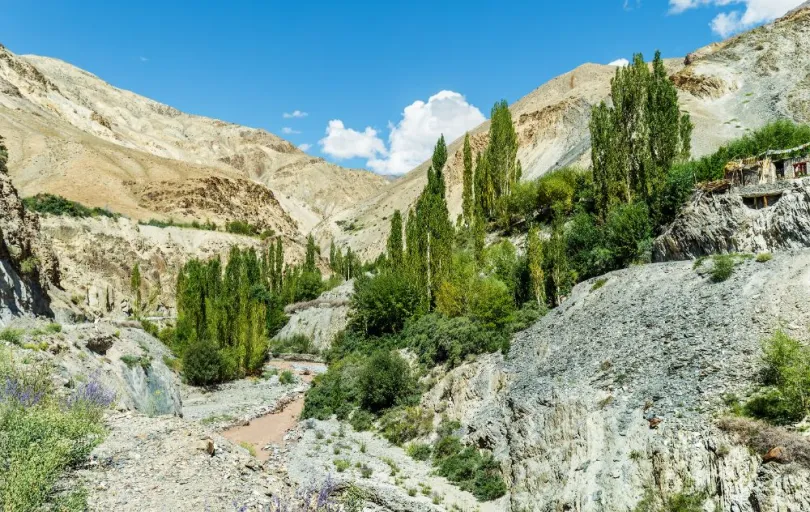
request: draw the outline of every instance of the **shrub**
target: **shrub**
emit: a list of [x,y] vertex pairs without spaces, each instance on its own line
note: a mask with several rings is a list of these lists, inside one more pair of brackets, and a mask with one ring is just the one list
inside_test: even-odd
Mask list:
[[443,458],[438,461],[437,473],[456,484],[462,489],[470,492],[482,501],[489,501],[503,496],[506,492],[506,486],[497,463],[489,453],[483,454],[473,447],[465,447],[459,451]]
[[802,420],[810,411],[810,349],[782,331],[778,331],[763,343],[763,358],[765,365],[762,374],[763,388],[744,405],[744,412],[748,415],[777,424],[791,424]]
[[354,430],[358,432],[371,430],[373,427],[373,423],[375,418],[373,414],[361,409],[355,410],[350,419],[350,424]]
[[139,366],[146,371],[151,365],[151,361],[149,357],[145,356],[123,355],[120,359],[127,367],[131,369]]
[[249,453],[252,457],[256,457],[257,453],[256,449],[254,445],[248,442],[244,441],[240,441],[238,446],[240,446],[249,452]]
[[272,340],[269,345],[270,351],[275,354],[285,353],[306,354],[318,354],[319,351],[316,349],[311,338],[301,334],[297,334],[288,338]]
[[46,325],[45,330],[47,333],[51,333],[53,334],[58,333],[62,331],[62,327],[61,324],[55,322],[51,322]]
[[486,328],[500,328],[509,322],[515,308],[512,294],[506,284],[496,278],[487,278],[476,281],[471,291],[470,304],[470,313],[473,319]]
[[387,413],[380,421],[380,429],[384,438],[393,444],[397,445],[401,445],[406,442],[419,437],[425,436],[430,433],[432,425],[432,414],[420,407],[405,407],[407,408],[393,410]]
[[355,407],[359,406],[360,399],[360,375],[363,370],[364,360],[358,356],[351,356],[331,364],[326,372],[315,377],[311,387],[306,395],[301,417],[325,420],[336,414],[339,419],[346,419]]
[[207,341],[199,341],[189,347],[185,352],[182,359],[183,373],[185,379],[189,384],[203,386],[211,385],[220,382],[222,377],[224,364],[216,345]]
[[260,230],[258,227],[252,225],[245,221],[236,220],[227,223],[225,227],[227,232],[230,233],[243,235],[250,236],[255,236],[259,234]]
[[32,256],[23,260],[20,264],[20,270],[22,274],[29,275],[33,274],[37,270],[39,266],[39,261],[36,257]]
[[735,264],[733,257],[727,254],[722,255],[716,255],[712,257],[713,264],[710,273],[712,281],[717,283],[725,281],[732,275]]
[[73,217],[81,217],[102,216],[116,218],[118,215],[106,209],[100,208],[89,208],[77,202],[68,200],[61,196],[46,193],[42,193],[34,196],[23,199],[23,204],[28,210],[46,214],[57,215],[61,215]]
[[413,279],[403,273],[397,272],[383,272],[372,278],[362,276],[357,278],[352,302],[353,314],[350,325],[354,330],[372,336],[377,336],[390,333],[398,333],[403,327],[407,319],[411,317],[419,309],[420,295]]
[[337,472],[340,473],[344,472],[347,469],[351,467],[351,463],[349,460],[345,459],[335,459],[333,462]]
[[429,314],[409,322],[400,336],[402,346],[410,347],[419,356],[421,361],[432,366],[438,364],[447,363],[451,368],[461,364],[468,355],[495,352],[508,345],[509,337],[505,332],[487,328],[467,317],[449,318],[436,314]]
[[600,289],[607,283],[608,279],[604,278],[600,278],[595,281],[591,288],[592,292]]
[[765,253],[759,253],[756,257],[756,261],[760,263],[764,263],[769,261],[773,258],[772,254],[768,252],[763,252]]
[[652,236],[652,224],[650,220],[647,206],[643,201],[631,204],[621,204],[612,208],[607,216],[605,227],[607,234],[607,248],[610,252],[617,268],[625,267],[633,263],[644,262],[649,262],[651,255],[646,252],[650,248],[648,243]]
[[284,370],[279,377],[279,382],[284,385],[294,384],[295,378],[293,374],[290,370]]
[[362,406],[369,411],[376,412],[404,403],[414,390],[415,386],[408,364],[396,351],[384,351],[378,352],[369,358],[364,365],[359,380],[360,401]]
[[10,344],[19,345],[21,342],[24,331],[20,329],[9,328],[5,328],[0,331],[0,340],[10,343]]
[[432,451],[431,445],[423,443],[412,443],[407,446],[406,451],[407,454],[416,460],[425,461],[429,459],[431,455]]
[[363,464],[360,468],[361,476],[363,478],[370,478],[373,473],[373,470],[369,467],[367,465]]
[[67,469],[84,461],[93,449],[103,438],[102,411],[114,401],[114,394],[105,388],[92,376],[88,382],[78,387],[65,402],[57,397],[46,368],[38,367],[21,371],[14,368],[6,354],[0,354],[0,430],[2,437],[0,444],[0,464],[3,468],[0,480],[0,505],[3,510],[43,510],[60,509],[68,501],[79,510],[87,509],[80,492],[67,496],[57,496],[56,485]]

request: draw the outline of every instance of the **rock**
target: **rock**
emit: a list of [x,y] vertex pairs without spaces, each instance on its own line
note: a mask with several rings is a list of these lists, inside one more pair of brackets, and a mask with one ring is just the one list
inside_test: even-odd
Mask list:
[[109,349],[113,346],[115,338],[113,336],[105,335],[99,335],[89,338],[86,342],[86,348],[95,353],[101,355],[105,355]]
[[685,260],[713,254],[731,252],[767,252],[810,247],[810,178],[797,181],[779,183],[765,187],[782,196],[775,202],[771,201],[769,207],[757,209],[747,206],[742,196],[733,190],[719,194],[698,194],[689,205],[685,206],[677,217],[654,242],[653,255],[655,261]]
[[763,465],[772,462],[784,462],[785,451],[784,447],[778,446],[780,447],[775,447],[768,451],[762,458]]
[[215,445],[213,440],[209,438],[200,440],[197,444],[197,449],[205,452],[209,455],[213,456],[215,453]]

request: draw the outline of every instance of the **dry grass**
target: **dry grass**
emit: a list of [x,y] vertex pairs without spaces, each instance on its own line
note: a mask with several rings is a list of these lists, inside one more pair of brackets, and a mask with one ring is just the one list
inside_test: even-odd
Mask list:
[[722,430],[736,435],[742,442],[762,456],[775,447],[781,447],[785,450],[780,462],[794,462],[810,468],[810,439],[798,433],[789,431],[784,428],[773,426],[761,421],[740,417],[728,417],[720,420],[718,425]]

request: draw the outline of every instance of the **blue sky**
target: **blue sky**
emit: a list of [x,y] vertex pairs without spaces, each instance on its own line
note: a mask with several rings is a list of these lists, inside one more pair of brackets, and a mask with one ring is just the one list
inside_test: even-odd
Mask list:
[[[667,57],[681,56],[734,31],[766,21],[800,4],[802,0],[592,0],[503,2],[487,1],[442,2],[417,0],[406,2],[197,2],[192,7],[169,1],[120,2],[41,0],[37,2],[6,2],[0,22],[0,42],[18,54],[30,53],[60,58],[96,74],[110,83],[190,112],[268,130],[298,144],[309,144],[308,152],[348,166],[371,168],[384,173],[399,173],[421,156],[437,132],[461,133],[487,116],[492,103],[502,98],[513,102],[551,78],[586,62],[607,63],[639,51],[650,57],[657,48]],[[284,118],[283,113],[306,112],[304,117]]]

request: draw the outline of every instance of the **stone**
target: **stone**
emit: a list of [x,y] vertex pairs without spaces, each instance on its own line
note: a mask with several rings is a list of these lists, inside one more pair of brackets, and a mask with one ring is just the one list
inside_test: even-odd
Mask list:
[[88,338],[85,345],[88,350],[100,355],[106,355],[107,351],[114,345],[114,337],[109,335],[96,335]]
[[772,462],[784,462],[785,452],[785,448],[780,446],[779,447],[775,447],[768,451],[762,458],[763,465]]

